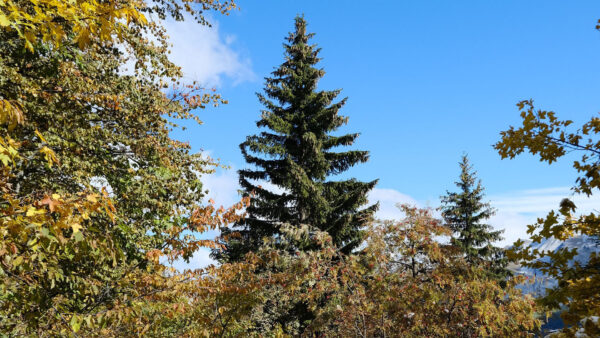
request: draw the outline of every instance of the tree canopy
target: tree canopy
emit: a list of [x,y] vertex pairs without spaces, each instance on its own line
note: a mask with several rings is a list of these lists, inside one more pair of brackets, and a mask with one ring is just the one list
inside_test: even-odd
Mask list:
[[[232,4],[201,0],[195,5],[174,1],[23,1],[4,1],[0,6],[0,146],[3,175],[1,181],[0,273],[2,277],[0,301],[1,330],[12,334],[61,335],[85,329],[93,332],[109,325],[113,328],[124,317],[138,311],[147,296],[164,290],[171,281],[165,278],[168,268],[157,259],[188,259],[200,247],[217,245],[186,234],[217,227],[234,219],[241,204],[228,211],[200,203],[204,193],[199,178],[212,171],[212,161],[190,152],[190,145],[169,138],[175,119],[197,119],[193,110],[211,102],[221,103],[218,95],[194,85],[185,87],[179,81],[181,70],[167,59],[168,40],[160,23],[169,16],[180,20],[185,10],[205,24],[201,11],[212,9],[228,11]],[[128,60],[136,66],[130,73],[123,70]]]
[[[573,162],[573,168],[579,173],[572,191],[590,196],[600,185],[600,172],[599,167],[600,142],[597,138],[600,131],[600,118],[594,116],[575,131],[568,129],[574,122],[570,120],[560,120],[554,112],[535,108],[532,100],[518,102],[518,107],[521,111],[522,126],[512,127],[501,133],[502,138],[495,146],[502,158],[512,158],[526,151],[538,156],[542,162],[554,163],[569,152],[581,152],[581,157]],[[600,258],[596,253],[592,253],[587,262],[574,262],[573,259],[577,253],[577,248],[563,248],[555,252],[535,250],[525,247],[520,239],[509,254],[511,258],[521,262],[524,266],[538,269],[558,281],[557,286],[549,291],[540,299],[541,303],[551,309],[558,309],[565,305],[568,309],[561,316],[570,329],[564,330],[573,333],[579,329],[579,323],[583,322],[586,333],[594,336],[600,333],[599,323],[587,318],[600,315]],[[575,203],[566,197],[561,202],[557,211],[553,211],[535,224],[528,226],[528,232],[533,242],[538,243],[551,238],[563,240],[580,235],[588,235],[597,240],[600,233],[600,221],[596,212],[577,216]]]

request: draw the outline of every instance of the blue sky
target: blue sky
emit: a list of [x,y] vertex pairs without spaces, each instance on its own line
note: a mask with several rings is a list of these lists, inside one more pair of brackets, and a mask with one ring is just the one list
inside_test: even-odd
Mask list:
[[600,111],[600,33],[594,29],[600,14],[600,1],[309,1],[276,0],[238,1],[240,10],[227,17],[213,15],[213,29],[199,28],[189,23],[168,25],[173,43],[173,59],[182,65],[187,78],[199,80],[217,89],[229,101],[228,105],[201,111],[202,126],[189,125],[188,130],[174,132],[174,137],[190,142],[195,151],[206,150],[234,169],[206,178],[206,183],[217,200],[225,204],[235,200],[236,176],[234,170],[245,167],[238,146],[247,136],[258,131],[255,125],[262,109],[254,93],[262,91],[263,78],[283,61],[283,39],[293,27],[294,15],[304,14],[315,37],[313,41],[322,48],[320,65],[327,73],[320,83],[322,89],[343,88],[341,97],[350,97],[341,114],[349,116],[349,123],[340,132],[360,132],[361,136],[354,148],[371,151],[371,160],[345,174],[362,180],[381,179],[372,199],[382,201],[382,216],[392,215],[392,203],[405,201],[436,207],[440,197],[458,177],[458,162],[463,151],[468,153],[493,203],[500,210],[492,222],[495,227],[506,229],[507,242],[523,236],[526,223],[554,208],[574,183],[575,173],[567,160],[549,166],[528,155],[523,155],[514,160],[501,160],[491,145],[499,140],[499,132],[519,123],[519,114],[515,104],[522,99],[533,98],[538,107],[556,111],[559,117],[584,121]]

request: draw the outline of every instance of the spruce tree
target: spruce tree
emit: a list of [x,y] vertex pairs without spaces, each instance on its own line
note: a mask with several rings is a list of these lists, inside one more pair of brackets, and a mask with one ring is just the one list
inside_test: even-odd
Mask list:
[[455,182],[460,192],[451,192],[447,191],[446,195],[441,197],[442,205],[442,216],[454,235],[451,241],[464,253],[466,261],[470,264],[484,267],[493,275],[500,279],[508,275],[506,268],[507,262],[504,256],[504,250],[491,244],[502,239],[502,231],[494,231],[491,225],[484,222],[495,214],[495,209],[491,207],[490,202],[483,202],[485,195],[481,180],[477,179],[476,173],[472,168],[466,155],[463,155],[460,165],[461,172],[459,181]]
[[[233,227],[242,236],[226,241],[227,249],[219,258],[229,260],[239,260],[246,252],[257,249],[262,242],[262,237],[277,236],[281,224],[286,223],[296,226],[307,224],[329,233],[337,246],[347,253],[359,245],[362,238],[362,229],[377,208],[377,204],[366,206],[368,193],[378,181],[362,182],[355,179],[343,180],[327,180],[331,176],[344,172],[356,164],[366,162],[370,152],[354,150],[339,152],[333,151],[336,147],[352,145],[359,135],[358,133],[336,136],[331,133],[348,122],[348,118],[337,114],[347,98],[334,102],[341,90],[317,90],[318,81],[326,73],[317,67],[320,49],[308,41],[315,33],[306,33],[306,21],[301,17],[295,17],[295,32],[290,33],[285,44],[285,61],[267,78],[263,94],[256,94],[265,108],[256,126],[269,129],[248,137],[240,146],[244,159],[255,168],[239,170],[240,184],[246,194],[254,194],[245,219]],[[259,181],[268,182],[279,189],[268,189],[260,185]]]

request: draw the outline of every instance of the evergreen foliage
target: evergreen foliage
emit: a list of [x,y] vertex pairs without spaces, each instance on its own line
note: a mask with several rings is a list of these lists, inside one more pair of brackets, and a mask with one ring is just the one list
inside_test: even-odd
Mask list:
[[475,172],[470,164],[467,156],[463,155],[460,165],[461,171],[459,181],[455,182],[460,192],[451,192],[447,191],[446,195],[441,197],[442,205],[442,216],[454,235],[452,242],[463,251],[467,262],[472,265],[487,264],[491,273],[499,278],[505,278],[509,273],[505,268],[508,263],[504,256],[504,250],[495,246],[491,243],[501,240],[502,231],[492,231],[492,226],[484,222],[496,213],[489,202],[483,202],[485,195],[481,181],[477,179]]
[[[364,207],[367,202],[367,194],[375,185],[377,181],[361,182],[355,179],[337,181],[327,180],[328,176],[340,174],[356,164],[366,162],[369,156],[368,151],[354,150],[336,153],[333,148],[352,145],[359,135],[358,133],[335,136],[331,133],[348,122],[348,118],[337,114],[347,98],[334,102],[341,90],[317,91],[317,83],[326,72],[314,66],[321,60],[318,56],[320,49],[308,42],[314,34],[306,32],[306,21],[301,17],[295,17],[295,32],[289,34],[285,47],[285,62],[272,73],[274,77],[266,78],[264,94],[258,94],[258,98],[266,108],[256,126],[269,129],[256,135],[250,136],[239,146],[247,163],[257,168],[239,170],[240,182],[245,194],[254,194],[247,217],[235,227],[241,234],[241,238],[227,241],[226,259],[238,260],[244,253],[258,248],[262,242],[262,238],[277,235],[281,224],[285,223],[297,226],[308,224],[329,233],[334,243],[346,253],[350,252],[361,242],[362,236],[361,230],[377,208],[377,204]],[[270,190],[255,183],[258,179],[268,182],[279,188],[280,192]]]

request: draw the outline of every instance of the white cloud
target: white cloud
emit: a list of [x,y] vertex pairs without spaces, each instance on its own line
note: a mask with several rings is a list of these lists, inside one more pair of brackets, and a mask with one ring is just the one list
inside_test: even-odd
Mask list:
[[[205,203],[210,199],[214,200],[215,204],[226,208],[240,201],[241,197],[238,192],[240,188],[237,170],[233,168],[219,170],[215,173],[202,176],[201,179],[204,188],[208,193],[205,198]],[[185,269],[196,269],[205,267],[211,264],[219,264],[210,257],[210,250],[203,248],[195,253],[189,263],[182,260],[176,261],[171,265],[181,271]],[[265,189],[277,193],[284,192],[281,188],[270,183],[271,182],[254,182],[260,185]],[[198,236],[208,239],[213,239],[220,234],[218,230],[211,230]],[[211,151],[205,151],[204,154],[210,157]]]
[[378,188],[374,188],[369,194],[368,198],[370,203],[374,203],[379,202],[379,209],[376,214],[376,217],[383,220],[396,219],[400,219],[405,215],[398,209],[397,204],[408,204],[418,206],[417,201],[411,197],[396,190],[392,189]]
[[265,190],[275,194],[283,194],[284,192],[288,192],[289,194],[289,190],[287,190],[279,186],[267,181],[261,180],[252,180],[251,183]]
[[[488,196],[488,199],[497,212],[488,222],[497,230],[504,230],[503,239],[496,245],[503,246],[510,245],[519,239],[528,239],[527,225],[535,223],[538,218],[546,216],[549,211],[558,209],[561,199],[568,197],[576,204],[578,213],[588,213],[596,210],[600,204],[600,196],[593,196],[589,198],[583,195],[573,195],[569,187],[554,187],[542,189],[515,191],[497,195]],[[400,219],[404,216],[395,205],[404,203],[424,207],[427,203],[421,203],[410,196],[393,189],[375,189],[368,195],[371,203],[380,201],[380,209],[375,216],[381,219]],[[437,211],[434,216],[440,217]]]
[[[201,179],[205,189],[209,191],[206,198],[212,198],[217,205],[222,205],[226,207],[233,205],[241,200],[241,196],[238,192],[241,188],[239,184],[239,179],[237,171],[235,168],[231,167],[232,168],[220,170],[213,174],[203,176]],[[284,189],[267,181],[257,180],[252,182],[254,184],[268,191],[279,194],[284,192]]]
[[[215,173],[201,176],[201,180],[203,184],[203,189],[209,191],[205,197],[203,203],[207,203],[210,198],[215,202],[216,206],[222,206],[226,208],[240,201],[238,191],[239,187],[236,170],[231,169],[222,169]],[[211,250],[207,248],[201,248],[195,252],[189,262],[179,259],[170,265],[180,271],[187,269],[196,269],[203,268],[209,265],[219,263],[209,257]],[[220,234],[220,230],[209,230],[202,233],[194,233],[197,238],[213,240]],[[210,151],[204,151],[203,154],[210,158]]]
[[238,182],[238,176],[236,170],[232,169],[224,169],[217,171],[217,173],[202,176],[201,180],[203,184],[204,189],[208,190],[207,199],[210,198],[214,200],[215,204],[227,207],[232,205],[240,201],[240,197],[238,191],[240,188]]
[[165,25],[172,44],[170,59],[177,65],[182,67],[185,81],[197,81],[204,86],[220,86],[225,76],[235,84],[246,81],[250,81],[255,78],[249,58],[241,56],[239,52],[234,49],[235,36],[231,35],[222,36],[219,31],[219,23],[215,20],[211,20],[212,27],[201,26],[187,16],[186,20],[181,22],[170,20]]
[[510,245],[520,238],[524,240],[528,238],[528,234],[526,232],[528,224],[534,223],[538,216],[524,215],[519,213],[502,211],[502,209],[498,209],[497,213],[490,218],[489,222],[495,230],[504,230],[503,235],[502,233],[503,240],[497,243],[497,246],[506,247],[504,246]]
[[505,245],[510,245],[519,238],[526,239],[529,237],[526,232],[528,224],[532,224],[536,222],[537,218],[545,217],[549,211],[558,209],[561,200],[568,197],[576,204],[578,213],[588,213],[596,210],[600,203],[600,196],[592,196],[588,198],[584,195],[573,195],[569,187],[554,187],[545,189],[519,191],[498,195],[489,196],[492,205],[498,210],[496,215],[490,219],[490,223],[497,229],[504,229],[504,241],[500,244]]

